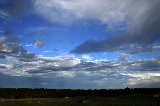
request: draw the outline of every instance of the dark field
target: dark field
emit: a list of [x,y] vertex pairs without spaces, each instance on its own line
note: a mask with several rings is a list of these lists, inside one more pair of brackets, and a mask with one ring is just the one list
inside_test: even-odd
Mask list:
[[156,97],[140,96],[122,96],[118,97],[74,97],[68,98],[70,97],[60,98],[34,98],[16,99],[1,99],[0,102],[0,106],[160,106],[160,98]]
[[35,88],[31,89],[27,88],[17,88],[19,89],[13,88],[1,88],[0,91],[0,106],[160,106],[160,89],[158,88],[151,89],[149,88],[135,88],[129,89],[131,88],[121,89],[108,89],[110,90],[104,89],[87,90],[79,89],[51,89]]

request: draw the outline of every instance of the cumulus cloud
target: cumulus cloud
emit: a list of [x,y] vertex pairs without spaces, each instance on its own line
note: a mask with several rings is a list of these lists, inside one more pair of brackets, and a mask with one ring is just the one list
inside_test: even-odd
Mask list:
[[[103,61],[93,62],[89,62],[81,61],[77,58],[69,57],[52,57],[36,56],[34,60],[30,61],[24,61],[18,60],[17,64],[22,65],[22,67],[17,67],[21,69],[17,69],[19,70],[23,70],[20,68],[23,68],[24,72],[31,75],[34,74],[46,74],[54,72],[65,71],[82,71],[94,72],[98,74],[104,71],[105,72],[112,72],[117,71],[118,73],[130,71],[132,72],[136,71],[145,72],[155,72],[160,70],[160,65],[159,60],[155,59],[145,60],[138,60],[122,62],[119,60]],[[14,68],[16,68],[15,66]],[[24,68],[25,67],[27,68]]]
[[13,56],[17,56],[24,52],[26,52],[26,50],[20,45],[19,38],[20,40],[19,36],[14,35],[10,30],[7,30],[7,32],[6,30],[2,36],[0,36],[0,55],[1,57],[5,57],[6,55]]
[[[78,59],[78,58],[69,56],[47,57],[27,52],[23,52],[27,54],[22,53],[20,56],[16,56],[12,55],[8,56],[2,61],[0,63],[0,68],[1,66],[0,72],[7,76],[18,78],[24,76],[26,79],[34,77],[32,78],[36,77],[42,80],[43,81],[38,83],[43,85],[43,84],[48,87],[52,87],[54,86],[62,88],[68,87],[69,88],[78,87],[77,82],[82,83],[82,89],[83,87],[94,88],[106,88],[105,84],[109,84],[110,88],[132,86],[136,87],[139,86],[146,85],[146,86],[152,83],[159,83],[159,80],[156,79],[160,76],[159,75],[160,65],[159,58],[148,59],[144,59],[130,60],[126,58],[127,60],[122,59],[116,60],[100,60],[87,62],[83,60]],[[52,80],[54,81],[51,85],[50,81]],[[60,81],[62,83],[57,83]],[[72,84],[70,83],[68,82],[72,82]]]
[[21,61],[25,61],[28,62],[26,61],[30,62],[36,60],[36,55],[33,53],[25,51],[26,52],[21,52],[19,56],[16,57]]
[[1,67],[3,67],[3,72],[1,69],[1,72],[7,74],[7,75],[16,76],[31,76],[35,74],[39,75],[51,73],[55,71],[72,71],[72,68],[78,64],[80,63],[79,59],[72,57],[46,57],[37,55],[30,53],[26,54],[23,54],[17,57],[12,57],[14,56],[6,57],[8,58],[4,61],[8,64],[0,64]]

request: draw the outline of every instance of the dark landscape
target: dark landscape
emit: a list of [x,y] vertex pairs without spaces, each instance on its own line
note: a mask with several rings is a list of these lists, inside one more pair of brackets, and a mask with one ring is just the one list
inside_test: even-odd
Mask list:
[[33,89],[27,88],[20,88],[16,89],[12,88],[1,88],[0,91],[0,105],[3,106],[159,106],[160,104],[160,89],[158,88],[135,88],[129,89],[131,88],[119,89],[91,89],[86,90],[80,89],[53,89],[35,88],[31,88]]

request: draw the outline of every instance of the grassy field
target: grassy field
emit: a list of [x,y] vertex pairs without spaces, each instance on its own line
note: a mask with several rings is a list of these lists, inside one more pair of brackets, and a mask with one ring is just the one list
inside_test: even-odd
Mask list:
[[89,97],[83,97],[83,100],[82,97],[64,98],[37,98],[19,99],[0,99],[0,106],[160,106],[160,98],[156,98],[143,96],[126,96],[122,97]]

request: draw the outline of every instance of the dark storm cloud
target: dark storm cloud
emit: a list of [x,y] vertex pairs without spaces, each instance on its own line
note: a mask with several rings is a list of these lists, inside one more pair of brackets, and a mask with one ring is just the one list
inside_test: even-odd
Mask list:
[[15,32],[14,31],[13,29],[8,29],[4,31],[4,35],[5,35],[8,36],[6,35],[11,35]]
[[[137,14],[135,12],[135,17],[133,21],[130,26],[128,26],[123,34],[118,36],[114,36],[110,38],[98,41],[94,40],[89,40],[83,43],[78,46],[73,50],[72,49],[71,53],[83,54],[86,53],[97,52],[114,51],[121,50],[128,51],[132,50],[134,52],[133,50],[128,47],[128,48],[125,47],[129,46],[133,48],[137,46],[142,47],[138,49],[140,50],[138,51],[144,52],[148,51],[152,51],[152,45],[150,48],[149,46],[154,44],[158,42],[159,42],[160,38],[160,12],[159,14],[160,6],[159,8],[160,3],[159,1],[155,1],[151,3],[150,4],[147,8],[139,8],[145,11],[139,14],[138,15],[139,11]],[[146,46],[148,46],[148,48],[142,49]]]
[[141,67],[143,71],[159,71],[160,69],[160,63],[156,61],[150,61],[146,62],[145,61],[142,65],[141,63]]
[[78,69],[78,70],[93,71],[108,70],[110,70],[111,68],[111,70],[118,67],[118,66],[114,64],[117,64],[116,62],[114,63],[112,62],[114,61],[107,61],[109,62],[103,61],[102,61],[98,63],[90,62],[80,61],[82,62],[74,67]]
[[19,61],[27,62],[31,62],[37,60],[36,57],[37,56],[33,53],[30,53],[26,51],[25,52],[21,52],[21,54],[16,58],[19,58]]
[[29,13],[33,12],[31,11],[33,7],[32,5],[32,1],[34,0],[1,0],[0,5],[0,10],[4,12],[8,15],[11,17],[9,18],[15,18],[15,19],[22,16],[27,15],[29,15]]
[[0,63],[0,69],[6,69],[8,68],[4,65],[1,65]]
[[130,70],[131,70],[135,71],[133,70],[138,71],[160,71],[160,63],[158,59],[153,59],[149,60],[144,60],[132,62],[133,63],[129,66],[128,66]]
[[135,45],[125,45],[124,47],[127,52],[131,54],[138,54],[149,53],[153,52],[160,51],[160,48],[159,44],[151,44],[142,46],[137,44],[133,44]]
[[99,63],[87,62],[83,62],[83,61],[79,64],[75,66],[74,69],[75,67],[79,70],[92,71],[97,71],[106,70],[111,71],[115,70],[124,71],[126,70],[127,71],[129,70],[134,72],[135,71],[159,71],[160,69],[160,63],[158,58],[153,58],[155,59],[144,59],[140,60],[142,59],[138,60],[139,59],[135,60],[118,60],[102,61],[97,62]]

